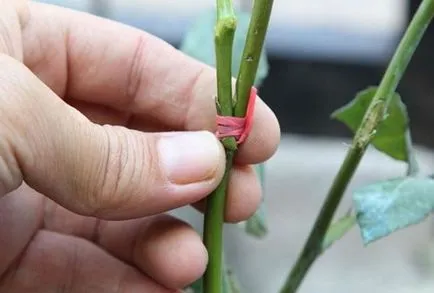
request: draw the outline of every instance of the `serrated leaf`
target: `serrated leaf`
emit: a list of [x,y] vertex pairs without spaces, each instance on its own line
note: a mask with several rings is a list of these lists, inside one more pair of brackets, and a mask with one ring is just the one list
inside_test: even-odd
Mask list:
[[[192,57],[211,66],[215,67],[215,55],[214,32],[216,21],[216,14],[214,10],[207,11],[197,19],[184,37],[180,46],[180,50]],[[237,26],[234,38],[233,47],[232,73],[233,77],[237,76],[241,62],[250,20],[250,13],[236,11],[237,22]],[[268,74],[269,67],[266,55],[266,50],[263,48],[259,62],[256,77],[254,83],[256,87],[259,87]]]
[[349,232],[356,223],[356,215],[350,211],[349,213],[339,219],[331,225],[328,229],[325,237],[322,244],[322,253],[326,250],[333,244],[340,239],[348,232]]
[[390,234],[398,230],[418,223],[422,221],[433,211],[434,205],[434,180],[429,178],[405,177],[381,182],[366,186],[354,192],[353,196],[354,206],[357,216],[357,221],[360,228],[362,237],[365,245]]
[[[409,123],[406,107],[402,102],[399,94],[395,93],[389,107],[386,117],[379,125],[371,144],[377,149],[395,159],[403,161],[409,161],[412,146],[408,144],[407,134]],[[344,123],[354,132],[359,128],[367,109],[377,90],[377,87],[370,87],[356,94],[355,99],[348,104],[332,113],[332,118],[336,119]]]

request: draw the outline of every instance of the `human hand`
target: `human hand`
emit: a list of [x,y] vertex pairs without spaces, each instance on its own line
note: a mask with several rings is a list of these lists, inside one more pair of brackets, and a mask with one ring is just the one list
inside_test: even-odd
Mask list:
[[[187,224],[163,213],[172,209],[190,204],[202,211],[205,198],[217,185],[223,176],[225,161],[223,148],[212,133],[215,129],[215,71],[181,53],[159,39],[133,28],[86,14],[52,6],[18,0],[12,1],[0,0],[0,197],[0,292],[14,293],[23,292],[111,293],[130,292],[176,292],[202,275],[207,264],[207,254],[198,234]],[[257,99],[253,129],[245,143],[241,144],[231,176],[225,220],[229,222],[240,221],[252,216],[260,201],[260,186],[251,165],[266,160],[275,152],[280,136],[278,123],[273,113],[261,100]]]

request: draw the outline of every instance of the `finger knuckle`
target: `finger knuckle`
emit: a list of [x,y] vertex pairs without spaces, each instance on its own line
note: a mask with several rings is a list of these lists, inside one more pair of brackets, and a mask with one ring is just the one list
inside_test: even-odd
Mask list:
[[[14,154],[13,146],[7,138],[6,139],[2,136],[4,138],[0,138],[0,196],[2,196],[9,192],[15,190],[22,184],[23,176],[20,170],[18,162]],[[1,132],[1,125],[0,127],[0,134]]]
[[21,69],[15,60],[3,54],[0,54],[0,144],[0,196],[19,187],[23,179],[23,175],[20,169],[20,154],[23,154],[23,145],[17,142],[17,138],[24,138],[25,129],[19,118],[20,114],[24,111],[20,106],[20,101],[24,95],[19,78],[17,74]]
[[[95,214],[102,216],[116,209],[123,209],[134,208],[137,204],[137,199],[146,197],[145,187],[152,183],[152,175],[145,171],[152,165],[152,156],[148,154],[150,149],[141,145],[137,138],[129,132],[124,131],[118,126],[102,126],[106,134],[105,160],[101,164],[96,173],[97,178],[95,188],[90,200],[94,208]],[[146,162],[147,168],[141,167],[141,162]]]
[[137,93],[140,89],[142,82],[143,77],[145,53],[147,44],[147,39],[146,35],[141,34],[138,38],[135,47],[133,56],[131,60],[129,73],[127,77],[127,93],[126,91],[127,98],[126,100],[127,106],[133,106],[135,100],[137,95]]
[[16,113],[21,113],[30,114],[35,111],[37,105],[31,97],[33,97],[40,94],[33,75],[29,74],[30,72],[22,63],[4,54],[0,54],[0,109],[2,116],[8,114],[12,114],[16,116]]

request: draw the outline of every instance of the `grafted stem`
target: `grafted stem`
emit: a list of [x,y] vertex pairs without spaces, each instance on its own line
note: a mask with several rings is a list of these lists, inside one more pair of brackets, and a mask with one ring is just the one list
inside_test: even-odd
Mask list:
[[[241,65],[236,87],[237,91],[234,100],[232,93],[232,58],[233,42],[236,26],[236,19],[231,0],[217,0],[217,22],[215,32],[215,43],[217,78],[217,98],[216,105],[219,115],[244,117],[250,94],[250,90],[253,85],[271,12],[272,1],[266,0],[256,0],[254,6]],[[222,293],[223,227],[227,189],[229,177],[237,147],[236,140],[232,137],[221,140],[226,150],[226,170],[223,178],[216,190],[208,197],[204,223],[204,243],[208,251],[209,259],[207,268],[203,278],[203,285],[204,293]]]

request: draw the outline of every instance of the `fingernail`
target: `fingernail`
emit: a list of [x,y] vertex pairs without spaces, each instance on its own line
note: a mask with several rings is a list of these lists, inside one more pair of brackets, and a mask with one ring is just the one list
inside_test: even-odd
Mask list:
[[160,161],[168,179],[171,183],[183,185],[199,182],[211,179],[215,174],[222,158],[222,150],[218,141],[212,133],[204,131],[186,132],[163,135],[159,142]]

